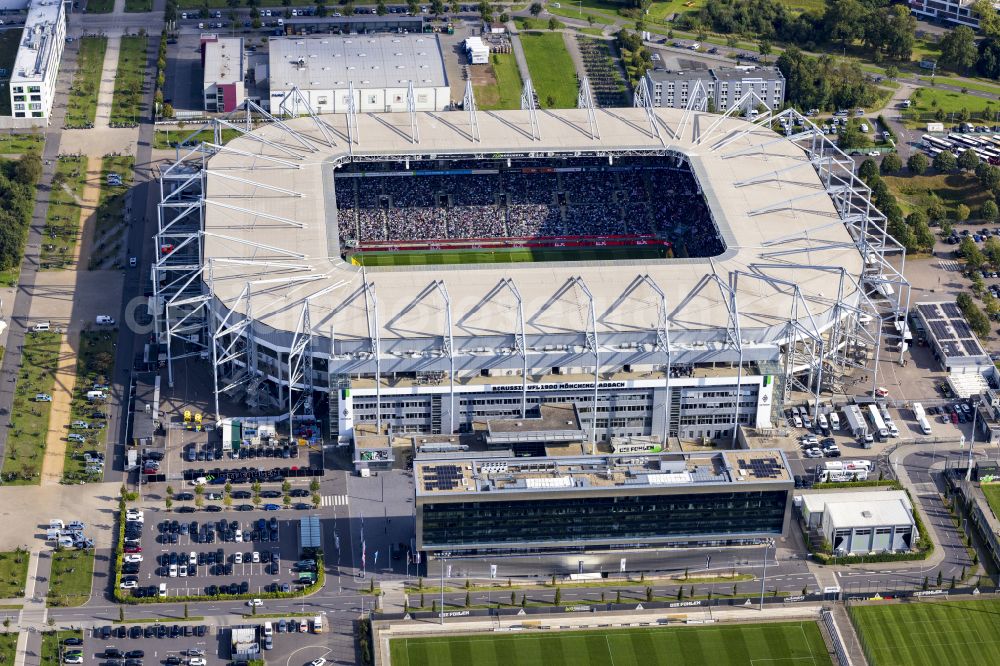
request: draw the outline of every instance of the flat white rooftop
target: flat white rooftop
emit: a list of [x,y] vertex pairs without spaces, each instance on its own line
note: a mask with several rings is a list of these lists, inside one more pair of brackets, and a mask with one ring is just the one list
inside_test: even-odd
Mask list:
[[843,528],[857,528],[885,526],[914,525],[914,521],[910,508],[900,499],[876,501],[855,501],[831,502],[826,505],[825,512],[829,519],[829,523],[834,529]]
[[[417,113],[420,144],[412,142],[409,114],[362,114],[357,116],[356,143],[349,147],[347,117],[327,114],[318,125],[311,117],[288,121],[285,128],[272,125],[235,140],[208,161],[205,256],[212,265],[212,291],[226,306],[245,313],[248,282],[254,318],[274,330],[293,331],[308,299],[312,329],[321,333],[333,328],[338,339],[370,338],[363,276],[377,293],[381,339],[439,338],[445,327],[445,310],[433,284],[441,280],[450,294],[455,336],[512,335],[516,319],[516,301],[498,286],[511,279],[523,298],[526,335],[580,333],[590,322],[589,299],[572,279],[580,276],[594,297],[598,332],[647,332],[656,325],[659,302],[654,290],[635,281],[645,274],[665,292],[672,336],[695,332],[707,351],[724,345],[732,300],[714,276],[726,286],[734,275],[739,318],[745,345],[773,345],[775,339],[786,335],[795,300],[793,288],[752,278],[755,274],[796,284],[817,327],[830,326],[842,271],[857,278],[862,270],[862,257],[802,146],[739,119],[725,119],[709,136],[706,131],[720,116],[695,113],[682,126],[682,110],[655,109],[661,135],[652,132],[643,108],[597,109],[600,138],[592,138],[585,109],[538,111],[539,139],[532,139],[527,111],[479,112],[480,141],[472,141],[467,112]],[[475,155],[570,153],[578,151],[643,151],[687,156],[728,249],[716,258],[440,266],[367,269],[366,273],[331,254],[328,238],[336,238],[333,164],[349,157]],[[859,297],[853,283],[845,279],[840,299],[853,304]]]
[[909,497],[904,491],[890,490],[852,490],[846,489],[841,491],[807,492],[802,494],[804,507],[810,513],[823,512],[828,503],[849,502],[861,503],[872,502],[893,501],[898,500],[902,501],[907,508],[911,508]]
[[411,80],[415,87],[440,87],[448,85],[441,49],[436,34],[390,34],[363,35],[328,35],[313,37],[278,37],[269,39],[269,69],[271,88],[282,90],[296,87],[302,90],[347,88],[350,80],[357,89],[376,88],[405,88]]
[[58,45],[53,42],[58,38],[56,29],[57,23],[63,16],[61,3],[54,0],[46,0],[32,3],[26,17],[20,43],[11,74],[11,85],[16,85],[21,82],[42,80],[48,68],[59,63],[52,63],[53,52]]
[[242,38],[219,38],[218,41],[205,42],[205,55],[204,78],[205,83],[228,84],[243,82],[244,74],[244,63],[243,42]]

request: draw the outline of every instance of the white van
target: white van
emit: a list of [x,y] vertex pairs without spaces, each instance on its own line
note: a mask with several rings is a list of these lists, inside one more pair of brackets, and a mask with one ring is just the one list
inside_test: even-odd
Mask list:
[[51,528],[46,531],[46,541],[55,541],[59,539],[62,534],[62,530],[55,528]]
[[167,595],[167,590],[166,583],[160,582],[158,590],[158,594],[160,598],[165,598]]
[[263,636],[268,637],[273,636],[273,627],[271,621],[265,621],[263,625]]
[[96,325],[115,325],[115,319],[108,315],[96,315]]
[[828,422],[826,416],[823,414],[819,414],[817,418],[818,423],[821,429],[828,429]]
[[51,327],[49,322],[40,322],[35,324],[32,328],[32,332],[43,332],[50,331]]
[[836,412],[832,412],[829,417],[830,427],[834,430],[840,430],[840,421],[839,416]]
[[61,530],[65,528],[64,522],[60,519],[49,519],[49,529],[57,529]]
[[804,426],[803,425],[801,417],[797,414],[796,413],[793,417],[793,422],[796,428],[800,428]]
[[96,390],[92,390],[87,392],[86,396],[88,401],[107,400],[107,394],[103,391]]

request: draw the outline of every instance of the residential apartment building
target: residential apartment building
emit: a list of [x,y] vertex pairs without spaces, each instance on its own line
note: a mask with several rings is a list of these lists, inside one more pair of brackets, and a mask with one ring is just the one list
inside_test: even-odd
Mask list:
[[675,71],[671,70],[650,70],[645,74],[654,107],[685,108],[699,81],[705,89],[712,108],[720,112],[736,104],[743,95],[752,90],[774,110],[780,109],[785,101],[785,80],[778,68],[760,67],[721,67],[704,70]]
[[[975,29],[979,29],[979,17],[971,10],[975,0],[909,0],[909,7],[912,14],[920,18],[941,21],[959,25],[964,25]],[[994,7],[1000,10],[1000,2],[995,2]]]
[[31,118],[48,121],[52,107],[58,70],[65,43],[66,33],[65,9],[63,3],[56,0],[37,0],[29,8],[14,64],[11,72],[10,89],[12,115],[16,118]]

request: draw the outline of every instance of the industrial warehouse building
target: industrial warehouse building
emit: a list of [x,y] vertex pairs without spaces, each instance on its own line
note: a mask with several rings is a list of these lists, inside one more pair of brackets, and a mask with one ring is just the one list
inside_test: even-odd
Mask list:
[[805,493],[801,496],[800,510],[807,528],[820,530],[822,535],[831,545],[835,554],[843,555],[907,551],[915,547],[918,540],[918,534],[909,497],[905,491],[856,491]]
[[9,81],[12,114],[14,118],[29,118],[48,121],[51,112],[59,66],[65,43],[66,33],[65,5],[57,0],[44,0],[31,3],[28,12]]
[[[351,86],[354,92],[354,108],[356,112],[404,112],[408,110],[409,87],[412,82],[414,108],[418,111],[442,111],[451,104],[451,95],[440,45],[436,35],[430,34],[391,34],[327,35],[315,37],[280,37],[269,40],[269,63],[268,67],[271,112],[278,112],[283,101],[295,87],[315,113],[347,113]],[[286,100],[286,110],[296,114],[308,113],[300,98]]]

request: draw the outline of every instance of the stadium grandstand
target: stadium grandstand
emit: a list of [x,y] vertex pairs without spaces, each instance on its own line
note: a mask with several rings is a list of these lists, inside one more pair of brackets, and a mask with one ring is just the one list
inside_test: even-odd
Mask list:
[[166,349],[171,384],[177,359],[197,356],[213,366],[215,402],[243,401],[248,412],[327,420],[331,441],[349,443],[358,424],[378,433],[467,433],[485,418],[528,418],[546,404],[573,403],[591,443],[618,437],[735,439],[738,425],[764,429],[779,426],[781,406],[794,398],[818,401],[823,392],[841,392],[853,376],[866,372],[877,383],[883,320],[893,320],[908,307],[903,248],[885,231],[885,217],[870,204],[868,188],[853,174],[854,163],[795,111],[738,118],[756,106],[751,94],[723,115],[706,113],[706,97],[694,90],[688,109],[654,108],[639,95],[632,108],[596,109],[583,82],[580,109],[536,110],[528,81],[522,110],[478,112],[469,86],[463,110],[375,114],[273,115],[250,102],[214,127],[240,128],[242,135],[226,144],[205,142],[162,171],[157,255],[150,301],[158,340]]

